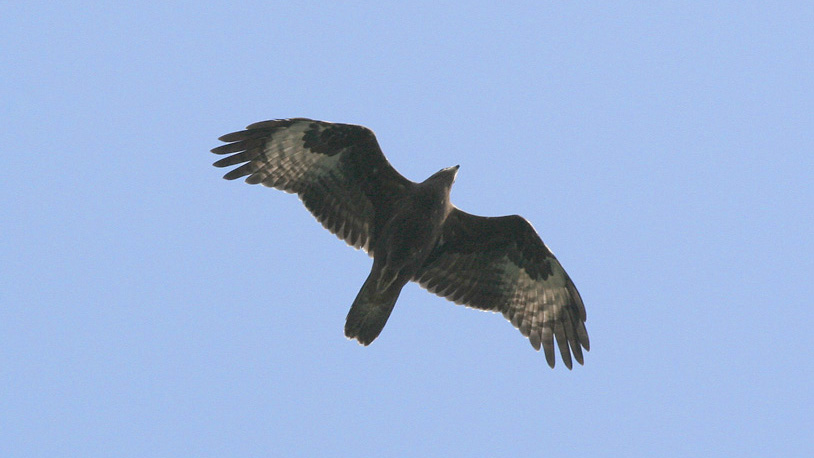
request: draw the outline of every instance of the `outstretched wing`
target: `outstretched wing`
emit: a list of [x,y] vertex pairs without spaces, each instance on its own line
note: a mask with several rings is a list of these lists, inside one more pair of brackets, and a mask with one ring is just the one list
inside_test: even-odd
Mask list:
[[232,154],[212,164],[218,168],[242,164],[223,176],[230,181],[245,176],[248,184],[261,184],[298,195],[311,213],[330,231],[353,247],[365,249],[371,256],[375,237],[395,202],[413,183],[402,176],[387,162],[372,131],[362,126],[331,123],[300,118],[259,122],[248,126],[245,130],[224,135],[219,140],[230,143],[211,149],[214,154]]
[[490,218],[473,215],[454,208],[446,221],[440,241],[414,279],[428,291],[463,305],[479,309],[500,312],[528,338],[535,349],[543,347],[548,365],[555,367],[554,342],[555,337],[564,363],[570,370],[572,366],[571,353],[579,363],[583,364],[582,349],[589,350],[589,340],[585,326],[586,314],[582,300],[572,281],[528,221],[517,215]]

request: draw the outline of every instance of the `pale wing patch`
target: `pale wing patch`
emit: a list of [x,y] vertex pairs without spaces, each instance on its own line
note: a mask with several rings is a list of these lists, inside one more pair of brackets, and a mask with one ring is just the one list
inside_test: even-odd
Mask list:
[[223,151],[237,153],[214,164],[220,167],[246,162],[225,175],[228,180],[246,176],[245,181],[250,184],[258,184],[297,194],[308,209],[324,227],[353,247],[364,249],[371,257],[370,244],[371,222],[373,218],[373,205],[360,188],[354,185],[351,177],[345,176],[341,161],[347,149],[341,149],[331,155],[316,153],[305,147],[304,137],[307,133],[324,129],[324,124],[300,119],[281,130],[270,129],[270,133],[258,138],[252,137],[252,129],[261,129],[274,123],[262,122],[249,126],[242,137],[237,133],[229,135],[237,137],[235,143],[221,147]]
[[532,346],[537,350],[543,349],[548,364],[553,367],[555,363],[555,341],[566,366],[572,368],[571,353],[582,364],[581,341],[587,349],[587,336],[582,319],[577,316],[581,300],[573,295],[567,275],[555,259],[551,259],[553,272],[544,280],[531,278],[528,273],[505,256],[477,268],[471,268],[472,256],[449,254],[441,262],[426,270],[418,280],[419,284],[430,292],[446,298],[458,304],[484,311],[499,312],[528,338]]
[[567,348],[563,349],[562,344],[568,345],[564,332],[560,331],[564,317],[563,305],[573,302],[566,287],[564,273],[557,262],[553,273],[544,280],[536,280],[530,277],[524,269],[504,258],[500,264],[504,277],[514,279],[514,283],[508,291],[514,291],[501,313],[525,336],[529,338],[530,342],[536,350],[543,348],[548,364],[553,366],[555,361],[554,342],[555,335],[561,351],[561,355],[566,366],[571,367],[570,354]]

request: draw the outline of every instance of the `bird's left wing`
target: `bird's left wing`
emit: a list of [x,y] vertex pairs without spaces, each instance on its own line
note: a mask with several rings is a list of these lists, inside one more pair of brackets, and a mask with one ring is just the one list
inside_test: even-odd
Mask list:
[[392,206],[412,183],[397,172],[385,158],[372,131],[362,126],[332,123],[301,118],[293,118],[260,122],[250,125],[245,130],[223,135],[220,140],[229,143],[212,149],[215,154],[232,154],[212,164],[217,167],[226,167],[241,164],[223,177],[230,180],[245,176],[248,184],[261,184],[299,195],[306,207],[327,229],[352,246],[365,249],[371,256],[377,228],[392,210]]
[[586,314],[582,300],[575,286],[558,261],[542,241],[530,223],[520,216],[484,217],[473,215],[454,208],[445,223],[440,241],[414,279],[429,291],[457,303],[478,309],[500,312],[527,337],[536,350],[544,349],[547,362],[553,368],[555,363],[554,348],[555,338],[565,365],[570,369],[572,365],[571,353],[581,365],[583,361],[582,349],[589,350],[589,340],[585,326]]

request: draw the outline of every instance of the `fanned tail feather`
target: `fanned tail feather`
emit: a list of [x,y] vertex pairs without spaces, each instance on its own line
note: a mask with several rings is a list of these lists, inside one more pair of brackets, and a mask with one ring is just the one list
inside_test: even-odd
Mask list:
[[388,281],[385,286],[381,284],[382,275],[374,271],[369,275],[354,301],[346,318],[345,333],[346,337],[353,339],[366,346],[376,339],[383,329],[393,309],[400,292],[404,285],[392,280]]

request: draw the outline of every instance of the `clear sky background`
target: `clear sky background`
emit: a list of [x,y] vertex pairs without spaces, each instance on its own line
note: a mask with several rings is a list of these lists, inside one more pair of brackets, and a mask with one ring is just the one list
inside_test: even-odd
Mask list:
[[[0,7],[0,112],[3,150],[0,174],[0,457],[458,456],[805,457],[814,452],[814,347],[812,307],[814,267],[814,9],[809,2],[252,2],[92,2],[14,2]],[[218,136],[261,120],[295,115],[372,127],[393,166],[417,182],[445,166],[462,164],[452,197],[458,207],[481,215],[521,214],[531,221],[574,280],[586,304],[592,348],[583,367],[553,369],[503,317],[454,305],[409,284],[381,336],[367,349],[343,337],[344,318],[372,262],[322,229],[292,194],[220,179],[224,171],[211,167]]]

